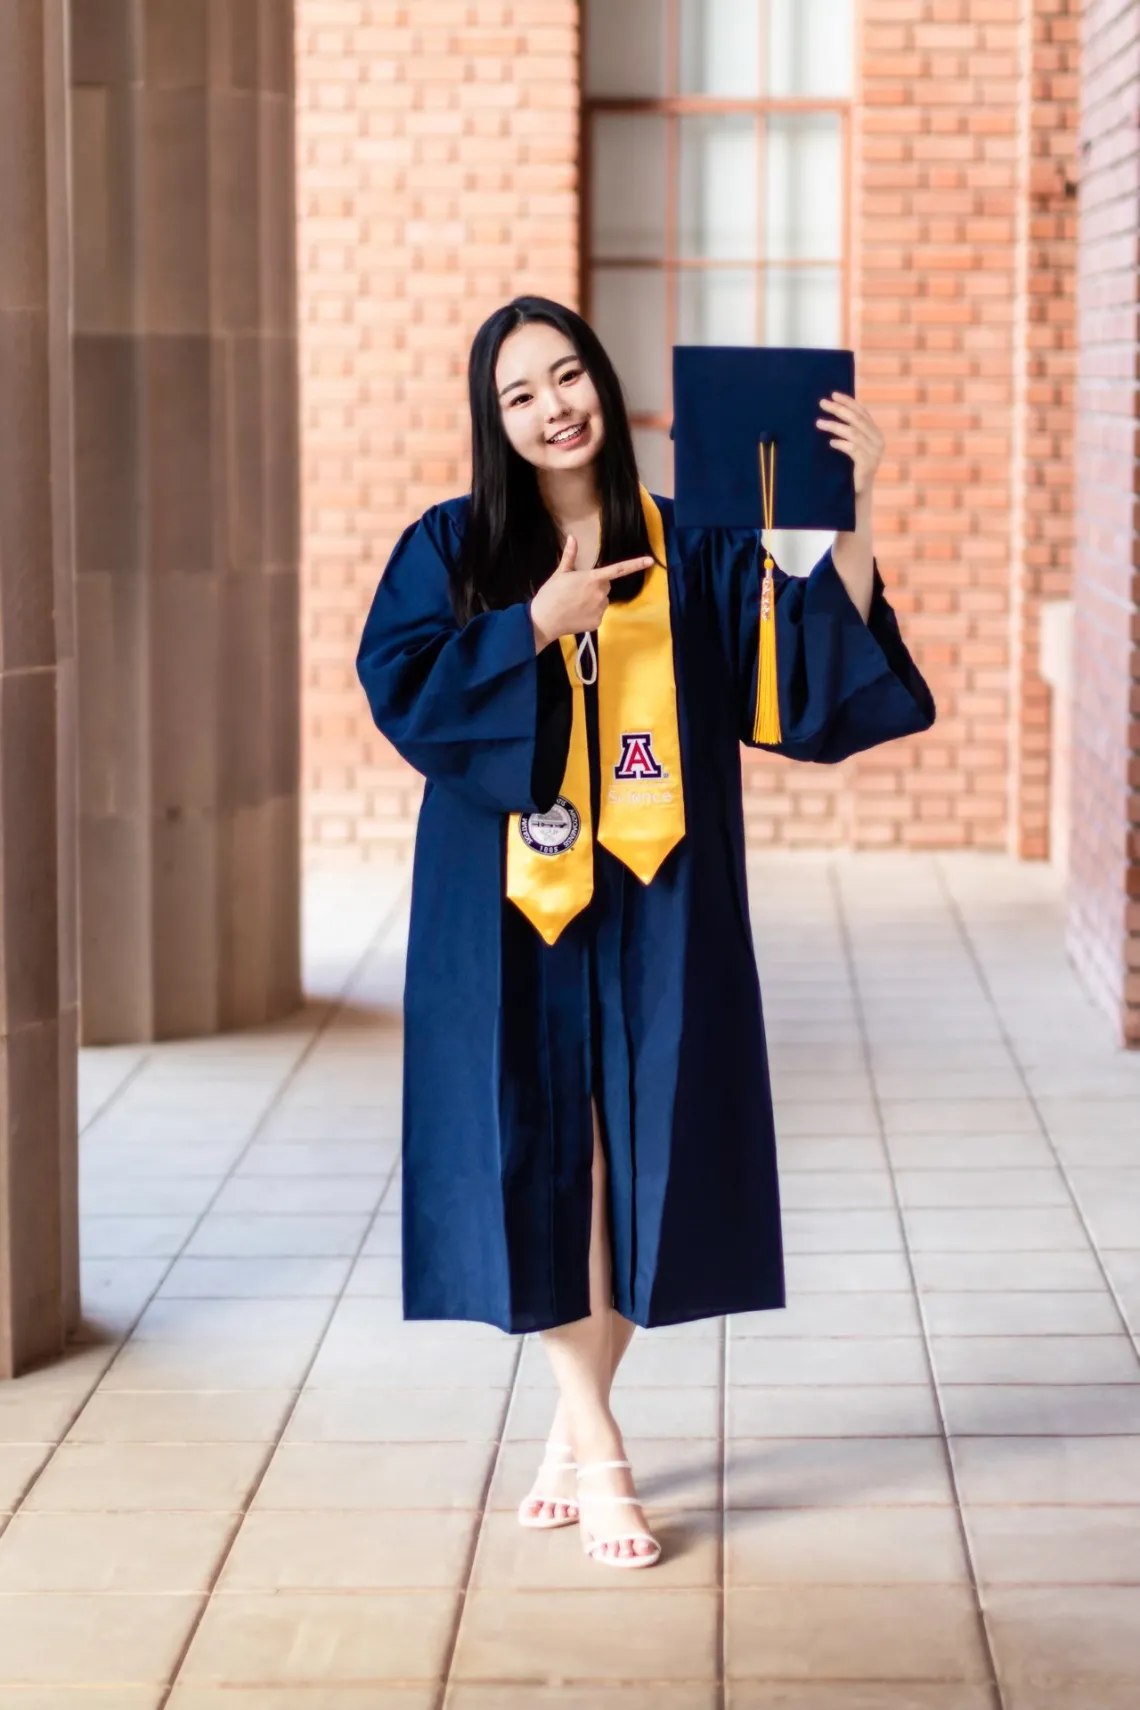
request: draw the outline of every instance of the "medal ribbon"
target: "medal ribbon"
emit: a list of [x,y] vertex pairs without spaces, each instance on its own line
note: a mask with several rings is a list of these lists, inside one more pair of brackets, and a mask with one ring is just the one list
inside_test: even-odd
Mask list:
[[[640,495],[655,563],[634,599],[608,605],[598,632],[598,694],[601,806],[598,841],[647,885],[686,831],[664,530],[660,512],[644,487]],[[510,815],[507,837],[507,894],[550,945],[554,943],[568,922],[589,905],[593,892],[593,845],[590,779],[584,692],[576,666],[579,645],[569,636],[560,641],[572,691],[572,723],[567,764],[559,799],[548,814]]]

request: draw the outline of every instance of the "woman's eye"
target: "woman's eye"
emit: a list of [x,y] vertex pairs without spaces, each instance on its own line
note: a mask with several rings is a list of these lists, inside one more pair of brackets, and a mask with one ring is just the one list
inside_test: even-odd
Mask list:
[[563,384],[572,383],[580,378],[582,374],[582,369],[570,369],[563,374],[562,379]]
[[525,403],[530,401],[530,394],[516,394],[509,402],[509,407],[512,408],[520,404]]

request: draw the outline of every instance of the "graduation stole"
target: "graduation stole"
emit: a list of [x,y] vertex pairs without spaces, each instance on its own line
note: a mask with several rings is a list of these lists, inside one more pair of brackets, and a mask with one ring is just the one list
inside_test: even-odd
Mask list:
[[[602,789],[597,840],[647,885],[686,831],[664,530],[659,510],[643,486],[641,498],[654,564],[633,600],[608,605],[598,632],[598,707]],[[553,945],[568,922],[589,905],[594,887],[590,773],[584,691],[578,667],[575,638],[562,636],[560,643],[572,690],[572,720],[568,757],[560,794],[549,812],[510,815],[507,837],[507,897],[521,909],[548,944]]]

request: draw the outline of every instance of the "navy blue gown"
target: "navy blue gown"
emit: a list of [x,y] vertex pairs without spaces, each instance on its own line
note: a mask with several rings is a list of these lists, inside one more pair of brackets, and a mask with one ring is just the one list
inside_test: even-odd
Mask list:
[[[754,531],[678,531],[670,500],[659,499],[667,546],[687,832],[648,887],[596,845],[594,900],[550,948],[504,894],[507,815],[550,807],[560,788],[568,748],[571,693],[559,647],[537,654],[526,604],[481,614],[459,629],[448,592],[469,501],[462,497],[432,509],[400,539],[374,597],[356,663],[377,726],[426,781],[416,843],[405,996],[404,1135],[404,1314],[409,1319],[475,1319],[517,1332],[540,1330],[587,1316],[593,1097],[597,1102],[609,1167],[614,1306],[642,1327],[784,1305],[783,1265],[774,1133],[763,1022],[746,893],[740,743],[751,741],[757,657],[760,556]],[[776,575],[782,754],[825,764],[932,725],[934,702],[901,637],[878,574],[868,623],[852,603],[828,553],[806,580]],[[596,826],[599,783],[595,695],[586,700]]]

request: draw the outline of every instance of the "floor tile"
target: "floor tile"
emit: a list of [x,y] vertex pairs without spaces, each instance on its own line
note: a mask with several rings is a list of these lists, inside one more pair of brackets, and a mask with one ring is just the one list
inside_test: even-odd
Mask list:
[[171,1443],[245,1442],[264,1443],[275,1440],[294,1401],[293,1392],[268,1390],[179,1392],[175,1391],[119,1391],[99,1389],[87,1402],[68,1434],[68,1442]]
[[1008,1684],[1053,1685],[1068,1681],[1082,1686],[1089,1710],[1100,1710],[1100,1682],[1109,1685],[1140,1681],[1140,1587],[991,1587],[987,1597],[988,1615],[1003,1691]]
[[910,1272],[905,1255],[901,1252],[790,1253],[786,1255],[785,1272],[788,1298],[793,1301],[802,1293],[839,1294],[845,1292],[860,1293],[909,1291],[911,1285]]
[[949,1507],[880,1507],[790,1508],[730,1514],[726,1527],[726,1583],[733,1588],[760,1586],[889,1585],[968,1583],[969,1573],[956,1512]]
[[912,1386],[884,1387],[830,1387],[822,1395],[813,1386],[731,1389],[728,1400],[728,1430],[732,1437],[826,1437],[873,1436],[908,1437],[938,1434],[940,1429],[931,1387]]
[[234,1514],[182,1512],[48,1513],[29,1509],[15,1516],[0,1540],[0,1595],[16,1592],[205,1593],[238,1522]]
[[312,1348],[324,1332],[330,1318],[331,1303],[324,1298],[251,1299],[239,1298],[164,1298],[153,1301],[142,1314],[131,1338],[132,1345],[156,1342],[169,1344],[241,1347],[244,1354],[250,1346],[290,1344]]
[[1022,1384],[1018,1385],[942,1385],[940,1391],[948,1430],[954,1435],[1078,1435],[1103,1436],[1140,1434],[1140,1385],[1107,1385],[1090,1383],[1075,1385]]
[[368,1219],[364,1214],[265,1215],[257,1218],[212,1213],[200,1223],[186,1246],[187,1255],[195,1257],[335,1257],[355,1254],[366,1231]]
[[1063,1436],[955,1438],[951,1448],[963,1499],[967,1504],[1133,1504],[1140,1489],[1140,1435],[1129,1437],[1067,1437]]
[[1103,1384],[1140,1383],[1140,1357],[1130,1339],[1123,1336],[1056,1336],[1050,1335],[943,1337],[932,1338],[932,1351],[939,1383],[996,1383]]
[[912,1255],[916,1279],[922,1291],[986,1291],[991,1293],[1037,1291],[1059,1294],[1078,1291],[1105,1292],[1104,1279],[1096,1254],[1087,1249],[1081,1252],[1023,1253],[990,1252],[916,1253]]
[[727,1365],[729,1382],[735,1387],[812,1385],[826,1389],[834,1385],[923,1385],[929,1381],[929,1369],[924,1344],[920,1336],[881,1338],[746,1339],[730,1341]]
[[402,1442],[490,1442],[499,1436],[506,1411],[508,1391],[488,1388],[439,1388],[424,1390],[344,1388],[326,1389],[307,1387],[300,1395],[285,1435],[287,1442],[389,1443]]
[[482,1500],[494,1453],[493,1445],[474,1443],[405,1443],[371,1446],[336,1443],[286,1443],[278,1446],[254,1500],[254,1509],[330,1509],[477,1508]]
[[1057,1167],[1026,1169],[943,1169],[899,1168],[896,1175],[900,1200],[906,1210],[929,1208],[968,1209],[1069,1207],[1071,1203],[1066,1182]]
[[726,1710],[994,1710],[995,1702],[989,1687],[980,1686],[903,1684],[881,1681],[859,1684],[827,1682],[826,1701],[820,1698],[820,1686],[742,1681],[729,1686]]
[[1002,1293],[978,1290],[959,1293],[950,1291],[925,1293],[923,1303],[930,1331],[935,1337],[1004,1336],[1119,1336],[1122,1327],[1119,1313],[1106,1289],[1099,1294],[1084,1291],[1062,1294],[1040,1291]]
[[234,1182],[266,1177],[291,1177],[329,1179],[335,1176],[365,1177],[377,1175],[387,1176],[399,1156],[399,1142],[395,1139],[357,1140],[333,1137],[314,1141],[283,1142],[258,1139],[246,1151],[234,1175]]
[[445,1710],[719,1710],[717,1688],[711,1685],[672,1685],[656,1682],[646,1688],[633,1685],[607,1686],[592,1682],[587,1686],[523,1686],[460,1684],[452,1687],[447,1696]]
[[[1004,1584],[1042,1585],[1085,1584],[1140,1586],[1140,1507],[1013,1507],[979,1506],[966,1509],[966,1519],[980,1582],[991,1585]],[[1133,1493],[1140,1498],[1140,1487]]]
[[459,1635],[452,1676],[457,1682],[503,1680],[629,1681],[713,1680],[715,1671],[716,1601],[713,1593],[696,1590],[655,1590],[626,1585],[619,1596],[608,1579],[636,1577],[599,1566],[595,1572],[607,1577],[596,1590],[550,1591],[480,1591],[469,1594]]
[[1087,1238],[1077,1214],[1069,1207],[941,1209],[908,1208],[904,1214],[909,1243],[913,1251],[1026,1251],[1087,1250]]
[[215,1203],[214,1210],[217,1215],[316,1214],[374,1212],[387,1183],[386,1173],[378,1174],[282,1175],[259,1175],[235,1176],[224,1185]]
[[335,1325],[329,1331],[314,1362],[308,1382],[315,1388],[423,1388],[506,1387],[513,1377],[518,1350],[508,1341],[501,1344],[449,1345],[443,1350],[425,1337],[420,1343],[405,1338],[367,1337]]
[[794,1338],[838,1337],[869,1338],[921,1335],[921,1323],[914,1297],[910,1291],[891,1293],[880,1291],[869,1297],[863,1294],[802,1294],[790,1299],[785,1309],[733,1315],[729,1320],[729,1340],[734,1352],[741,1338]]
[[184,1444],[69,1442],[61,1445],[31,1490],[25,1504],[26,1511],[75,1513],[116,1510],[213,1510],[233,1513],[241,1508],[265,1464],[267,1448],[259,1443],[204,1443]]
[[780,1169],[781,1204],[785,1211],[886,1209],[893,1211],[894,1199],[891,1177],[884,1166],[874,1170],[829,1172],[825,1171],[812,1172],[793,1167]]
[[87,1168],[80,1185],[80,1208],[84,1219],[94,1216],[198,1216],[205,1210],[216,1192],[219,1178],[204,1176],[179,1177],[172,1175],[120,1175],[108,1168],[97,1171]]
[[941,1135],[891,1136],[887,1142],[887,1151],[896,1170],[911,1169],[930,1173],[944,1168],[975,1172],[1049,1168],[1055,1165],[1055,1156],[1047,1138],[1040,1134],[1018,1133],[1016,1134],[956,1135],[950,1140]]
[[893,1209],[854,1211],[790,1211],[783,1216],[785,1252],[789,1255],[819,1254],[838,1255],[902,1253],[902,1235],[897,1214]]
[[309,1369],[318,1340],[317,1334],[295,1343],[238,1344],[131,1342],[124,1347],[103,1381],[103,1390],[222,1390],[298,1388]]
[[729,1503],[732,1509],[799,1507],[833,1509],[844,1506],[951,1504],[954,1500],[945,1445],[935,1437],[909,1439],[900,1437],[851,1438],[761,1439],[733,1438],[726,1453],[726,1483]]
[[[534,1591],[578,1589],[597,1592],[599,1572],[609,1572],[614,1595],[643,1590],[646,1582],[635,1572],[602,1569],[584,1555],[577,1527],[535,1534],[520,1527],[513,1513],[489,1513],[481,1533],[472,1582],[480,1591],[506,1591],[523,1587]],[[654,1509],[643,1489],[650,1530],[662,1546],[661,1562],[652,1570],[653,1589],[716,1587],[719,1565],[721,1517],[716,1511]]]
[[14,1593],[0,1596],[0,1685],[85,1685],[120,1681],[124,1687],[167,1680],[196,1617],[200,1601],[196,1596],[152,1595]]
[[729,1591],[726,1601],[726,1663],[729,1677],[849,1681],[910,1680],[979,1683],[986,1679],[987,1668],[974,1601],[968,1589],[948,1586],[820,1587],[797,1585]]
[[308,1683],[325,1688],[338,1682],[430,1680],[440,1675],[453,1631],[457,1599],[453,1592],[437,1591],[340,1594],[284,1591],[273,1594],[231,1593],[211,1599],[182,1666],[180,1680],[188,1684],[223,1684]]
[[166,1704],[167,1686],[156,1682],[148,1686],[117,1685],[109,1687],[55,1684],[45,1687],[0,1685],[0,1710],[158,1710]]
[[398,1255],[370,1255],[363,1253],[356,1261],[346,1288],[346,1295],[350,1297],[377,1297],[399,1302],[402,1285],[402,1265]]
[[0,1514],[16,1507],[52,1451],[53,1444],[0,1444]]
[[461,1588],[472,1551],[478,1515],[471,1511],[347,1511],[283,1512],[264,1509],[245,1516],[219,1583],[220,1592],[271,1592],[305,1590],[408,1590]]
[[[436,1710],[439,1690],[437,1682],[410,1686],[391,1686],[371,1684],[363,1686],[334,1685],[330,1686],[220,1687],[176,1685],[165,1710]],[[0,1699],[0,1710],[6,1709]]]
[[1033,1135],[1039,1133],[1039,1123],[1033,1106],[1027,1097],[939,1099],[921,1097],[908,1099],[881,1098],[883,1127],[888,1137],[896,1135],[918,1136],[926,1133],[975,1135],[1024,1133]]
[[332,1258],[204,1258],[182,1257],[176,1260],[158,1291],[158,1298],[273,1298],[336,1297],[343,1287],[352,1266],[351,1256]]
[[83,1216],[81,1228],[81,1248],[86,1258],[172,1258],[181,1250],[194,1227],[195,1219],[192,1215],[140,1216],[92,1216]]

